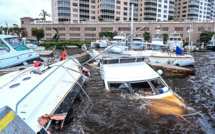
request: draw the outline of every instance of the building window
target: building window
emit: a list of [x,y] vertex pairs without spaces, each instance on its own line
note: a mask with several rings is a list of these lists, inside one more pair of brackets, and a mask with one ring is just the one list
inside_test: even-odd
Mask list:
[[79,5],[77,3],[73,3],[73,6],[76,7]]
[[211,27],[208,27],[208,31],[211,31]]
[[91,11],[91,14],[95,14],[95,11]]
[[96,28],[94,27],[85,27],[85,31],[96,31]]
[[163,27],[163,31],[169,31],[169,27]]
[[126,2],[124,2],[124,5],[128,5],[128,3]]
[[91,16],[91,19],[95,19],[95,16]]
[[51,31],[52,28],[50,27],[46,27],[45,30],[47,31]]
[[[142,31],[149,31],[149,27],[147,27],[141,30]],[[142,27],[137,27],[136,30],[138,30]]]
[[124,10],[127,10],[127,7],[124,7]]
[[126,16],[125,18],[124,16],[123,20],[127,20]]
[[64,33],[59,33],[61,37],[62,36],[66,36],[66,34]]
[[78,15],[77,14],[73,14],[73,17],[78,18]]
[[101,31],[113,31],[113,27],[101,27]]
[[125,13],[124,11],[124,15],[127,15],[126,11]]
[[121,1],[118,1],[115,3],[120,4],[121,4]]
[[46,33],[46,36],[52,36],[52,34],[50,33]]
[[70,31],[80,31],[80,27],[70,27]]
[[183,27],[175,27],[175,31],[183,31]]
[[78,9],[73,9],[73,12],[78,12]]
[[78,20],[73,20],[73,23],[78,23]]
[[24,21],[22,21],[22,24],[24,24]]
[[204,31],[204,27],[198,27],[198,31]]
[[116,6],[116,9],[120,9],[120,6]]
[[86,32],[85,37],[96,37],[96,34],[94,33],[87,33]]
[[118,31],[130,31],[130,27],[118,27]]
[[116,14],[119,15],[120,15],[120,11],[117,11]]
[[90,8],[95,9],[95,6],[93,5],[90,6],[92,7]]
[[70,38],[70,40],[75,42],[76,41],[80,41],[80,38]]
[[70,36],[80,36],[80,33],[70,33]]

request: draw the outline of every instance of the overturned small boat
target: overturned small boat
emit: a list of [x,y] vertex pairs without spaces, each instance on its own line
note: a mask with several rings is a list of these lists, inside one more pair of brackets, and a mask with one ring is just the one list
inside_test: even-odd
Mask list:
[[24,65],[28,64],[28,62],[35,60],[37,60],[39,58],[39,54],[28,48],[22,44],[22,43],[17,36],[4,35],[0,35],[0,69],[3,68],[9,67],[21,64],[25,64]]
[[0,109],[6,105],[12,109],[32,128],[35,133],[39,132],[42,129],[38,122],[38,118],[44,115],[49,114],[47,115],[60,114],[67,113],[70,109],[73,103],[79,94],[79,91],[82,87],[85,81],[81,68],[78,64],[79,64],[78,60],[74,59],[75,60],[66,60],[50,65],[44,65],[38,64],[38,67],[32,67],[22,70],[10,73],[0,77],[0,99],[1,97],[0,105]]
[[164,115],[162,114],[168,115],[170,114],[176,116],[176,117],[187,113],[186,104],[181,97],[174,93],[161,77],[161,76],[145,63],[143,57],[135,58],[131,58],[133,57],[127,58],[122,57],[120,58],[103,58],[100,62],[100,70],[101,76],[104,81],[106,90],[109,92],[116,91],[122,91],[129,92],[134,95],[141,96],[146,104],[150,104],[148,108],[158,115]]

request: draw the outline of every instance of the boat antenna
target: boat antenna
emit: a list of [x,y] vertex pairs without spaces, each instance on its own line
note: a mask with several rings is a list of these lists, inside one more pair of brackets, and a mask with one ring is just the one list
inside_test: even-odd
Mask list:
[[146,27],[150,25],[151,24],[148,24],[146,25],[134,32],[134,33],[129,35],[125,38],[119,41],[113,45],[103,51],[99,54],[90,59],[84,63],[81,65],[83,65],[91,61],[104,53],[109,50],[113,47],[120,43],[121,42],[123,42],[133,35],[140,31]]

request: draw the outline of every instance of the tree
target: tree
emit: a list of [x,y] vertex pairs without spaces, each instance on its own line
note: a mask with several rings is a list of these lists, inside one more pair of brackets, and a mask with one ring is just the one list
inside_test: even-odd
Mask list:
[[3,29],[5,35],[9,34],[8,33],[8,29],[9,28],[5,27]]
[[42,29],[39,29],[35,28],[37,29],[32,29],[32,36],[36,37],[38,43],[39,45],[40,38],[41,40],[44,36],[44,29],[40,28]]
[[11,35],[16,35],[20,38],[27,37],[27,32],[26,28],[22,27],[20,27],[16,26],[18,27],[13,27],[9,29]]
[[103,21],[103,18],[99,18],[99,21]]
[[0,34],[2,34],[3,28],[1,25],[0,30]]
[[202,31],[201,35],[200,33],[200,39],[202,43],[203,41],[205,45],[206,44],[210,41],[212,37],[215,33],[215,32],[207,31]]
[[169,15],[168,20],[173,20],[173,18],[174,17],[170,16]]
[[150,33],[145,31],[143,35],[145,40],[148,41],[149,41],[150,37],[151,39]]
[[115,32],[100,32],[99,34],[100,38],[106,36],[104,37],[108,37],[112,39],[113,37],[117,35],[117,34],[116,30]]
[[41,20],[47,21],[46,20],[46,16],[49,17],[50,17],[50,13],[49,15],[45,10],[42,10],[42,14],[41,12],[39,16],[42,16]]
[[163,34],[163,43],[165,44],[168,39],[168,34]]
[[60,37],[60,35],[57,28],[51,28],[53,29],[57,32],[56,33],[53,37],[52,40],[55,40],[55,42],[59,42],[58,41]]

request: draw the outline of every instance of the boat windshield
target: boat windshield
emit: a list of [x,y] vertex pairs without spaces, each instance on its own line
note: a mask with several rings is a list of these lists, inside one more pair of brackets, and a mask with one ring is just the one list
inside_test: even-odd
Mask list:
[[142,39],[133,39],[133,41],[140,42],[142,42]]
[[114,38],[116,39],[112,39],[112,41],[121,41],[123,39]]
[[2,50],[9,51],[10,50],[8,46],[5,44],[4,43],[0,38],[0,52]]
[[15,50],[20,51],[26,50],[30,49],[28,48],[22,44],[22,43],[19,39],[18,37],[12,37],[14,38],[9,38],[3,39],[12,46]]
[[[132,93],[137,93],[144,96],[155,95],[161,94],[167,92],[169,90],[168,88],[160,77],[156,78],[147,80],[139,81],[123,82],[117,82],[109,83],[109,87],[111,91],[129,91]],[[123,89],[125,90],[122,90]]]
[[155,38],[153,39],[151,40],[153,41],[163,41],[163,39]]

